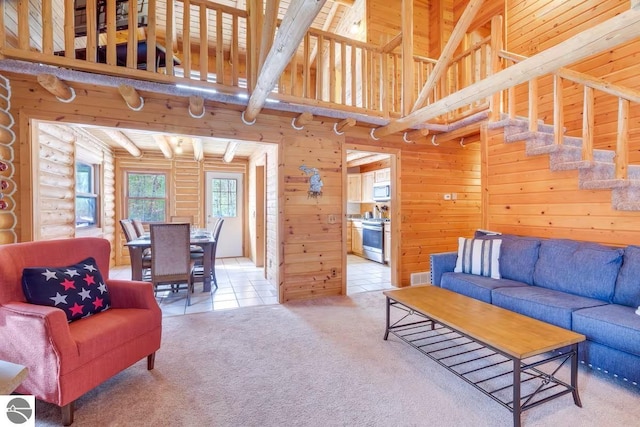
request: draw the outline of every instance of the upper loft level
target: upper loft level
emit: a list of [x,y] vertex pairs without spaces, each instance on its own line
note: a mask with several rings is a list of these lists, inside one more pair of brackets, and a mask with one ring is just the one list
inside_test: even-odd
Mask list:
[[[441,49],[433,49],[435,28],[428,34],[419,22],[408,21],[414,31],[401,31],[408,22],[392,22],[400,16],[397,9],[390,14],[388,8],[366,13],[366,0],[289,1],[199,0],[113,0],[31,0],[18,2],[4,2],[0,16],[0,53],[2,57],[100,74],[186,87],[235,96],[246,101],[268,74],[274,84],[268,88],[268,99],[285,104],[296,104],[322,111],[339,111],[375,125],[408,114],[438,61],[428,55],[430,50],[439,54]],[[428,94],[422,94],[423,104],[434,102],[486,77],[491,71],[491,17],[485,14],[464,36],[461,44],[450,57],[443,76]],[[292,44],[293,54],[281,72],[273,73],[267,58],[270,52],[283,49],[282,43]],[[440,116],[434,121],[441,124],[488,107],[487,98]],[[415,5],[422,17],[429,13],[428,2]],[[314,14],[309,8],[316,8],[317,12],[306,26],[302,14]],[[277,40],[283,25],[288,25],[286,40]],[[298,16],[287,18],[287,11],[298,7]],[[390,26],[379,24],[386,12]],[[444,46],[445,40],[437,40],[436,44]],[[453,28],[449,28],[441,34],[449,34]],[[296,34],[299,41],[291,40]]]
[[[472,123],[475,117],[486,118],[489,110],[496,119],[502,112],[548,119],[554,117],[542,108],[530,108],[529,95],[548,105],[555,88],[550,82],[562,67],[637,37],[632,26],[638,22],[637,0],[602,13],[607,16],[627,16],[611,24],[609,34],[592,33],[588,21],[567,32],[574,35],[562,50],[543,51],[534,43],[519,42],[515,55],[508,51],[505,40],[524,39],[536,29],[534,20],[550,12],[544,8],[530,16],[510,10],[510,19],[524,22],[514,31],[504,18],[507,2],[495,0],[396,1],[366,0],[147,0],[26,0],[0,3],[0,57],[91,73],[97,80],[106,75],[184,89],[189,93],[246,107],[243,117],[250,123],[269,100],[271,108],[295,113],[306,112],[339,120],[348,119],[375,128],[374,138],[413,129],[418,136],[452,131],[452,123]],[[568,71],[561,77],[572,85],[607,90],[609,82]],[[534,95],[523,86],[540,76],[545,76]],[[620,89],[613,94],[634,102],[635,93]]]

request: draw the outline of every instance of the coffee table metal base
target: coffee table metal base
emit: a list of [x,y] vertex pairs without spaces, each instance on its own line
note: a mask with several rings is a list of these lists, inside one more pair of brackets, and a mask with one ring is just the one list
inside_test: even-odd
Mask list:
[[[521,412],[566,394],[572,393],[575,405],[582,407],[577,388],[577,344],[571,345],[568,351],[543,354],[525,359],[515,358],[467,336],[451,327],[436,322],[424,314],[415,311],[388,297],[387,296],[385,341],[390,333],[401,339],[502,405],[513,413],[513,426],[521,426]],[[570,364],[569,378],[563,378],[560,368]],[[391,324],[391,308],[401,315]]]

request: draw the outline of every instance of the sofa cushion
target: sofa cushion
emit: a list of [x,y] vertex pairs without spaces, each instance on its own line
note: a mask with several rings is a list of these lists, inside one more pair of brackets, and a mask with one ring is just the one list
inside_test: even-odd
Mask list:
[[636,246],[628,246],[624,251],[623,259],[616,282],[613,298],[613,303],[634,307],[640,306],[640,247]]
[[623,249],[611,248],[598,244],[559,239],[550,239],[541,241],[538,261],[535,266],[533,279],[535,285],[586,297],[599,299],[603,301],[611,302],[619,269],[622,262]]
[[498,239],[492,240],[470,239],[459,237],[458,255],[454,272],[474,274],[484,276],[500,279],[499,259],[500,253],[500,248],[502,241]]
[[578,309],[603,305],[602,301],[535,286],[525,286],[523,287],[506,287],[494,289],[492,293],[492,303],[503,308],[568,329],[572,329],[572,312]]
[[519,236],[508,234],[496,235],[487,234],[477,237],[490,240],[495,239],[503,240],[500,251],[500,277],[532,285],[535,265],[538,259],[541,240],[537,238]]
[[574,331],[585,335],[588,340],[630,353],[640,356],[640,316],[635,315],[635,309],[631,307],[614,304],[608,304],[603,306],[582,309],[573,312],[573,319],[572,323]]
[[27,302],[34,304],[52,306],[63,310],[69,322],[97,313],[107,310],[111,304],[109,292],[94,258],[90,257],[76,264],[62,267],[29,267],[23,269],[22,283],[23,289]]
[[442,275],[440,285],[440,287],[471,297],[491,304],[491,291],[501,287],[518,286],[529,286],[524,283],[506,279],[495,279],[488,277],[481,276],[462,273],[449,272]]

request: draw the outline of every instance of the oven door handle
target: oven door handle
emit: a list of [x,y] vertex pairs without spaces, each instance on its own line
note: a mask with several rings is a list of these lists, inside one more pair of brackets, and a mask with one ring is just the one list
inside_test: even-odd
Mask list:
[[367,230],[376,231],[383,231],[383,227],[381,226],[375,225],[371,225],[363,224],[362,228]]

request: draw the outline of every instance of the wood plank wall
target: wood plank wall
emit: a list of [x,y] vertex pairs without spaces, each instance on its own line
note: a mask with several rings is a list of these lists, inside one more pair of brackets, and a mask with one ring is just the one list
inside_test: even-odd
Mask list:
[[[486,228],[523,235],[577,239],[615,245],[637,244],[640,238],[640,212],[628,212],[616,211],[611,208],[611,191],[579,190],[578,171],[551,172],[547,155],[526,157],[524,143],[504,144],[501,132],[488,132],[487,145],[487,181],[484,187],[487,194],[487,207]],[[549,0],[530,2],[510,0],[508,4],[507,46],[509,51],[529,56],[556,44],[574,34],[628,9],[629,1],[578,1],[554,2]],[[640,72],[640,66],[635,58],[640,54],[640,44],[634,42],[589,58],[570,68],[639,90],[640,82],[636,77]],[[595,115],[595,148],[610,149],[615,147],[615,131],[617,115],[617,103],[610,97],[597,95]],[[582,124],[582,88],[567,83],[564,87],[569,97],[565,99],[565,125],[569,134],[579,135]],[[551,124],[553,116],[551,78],[540,80],[540,118]],[[640,112],[635,105],[631,112],[631,126],[630,162],[640,163]],[[518,114],[527,114],[524,86],[518,93]]]
[[[458,237],[470,237],[481,224],[480,176],[480,152],[479,136],[466,138],[464,148],[460,146],[458,141],[443,142],[440,146],[433,146],[427,142],[419,147],[415,145],[403,150],[402,157],[401,201],[402,241],[401,253],[402,259],[402,283],[410,283],[410,273],[415,272],[425,272],[430,270],[429,254],[456,250]],[[457,200],[445,200],[443,195],[457,193]]]
[[[377,46],[383,46],[401,32],[401,22],[402,0],[368,0],[366,8],[366,19],[367,37],[366,41]],[[432,3],[439,3],[431,0],[414,0],[414,55],[429,56],[429,49],[430,13],[429,8]]]

